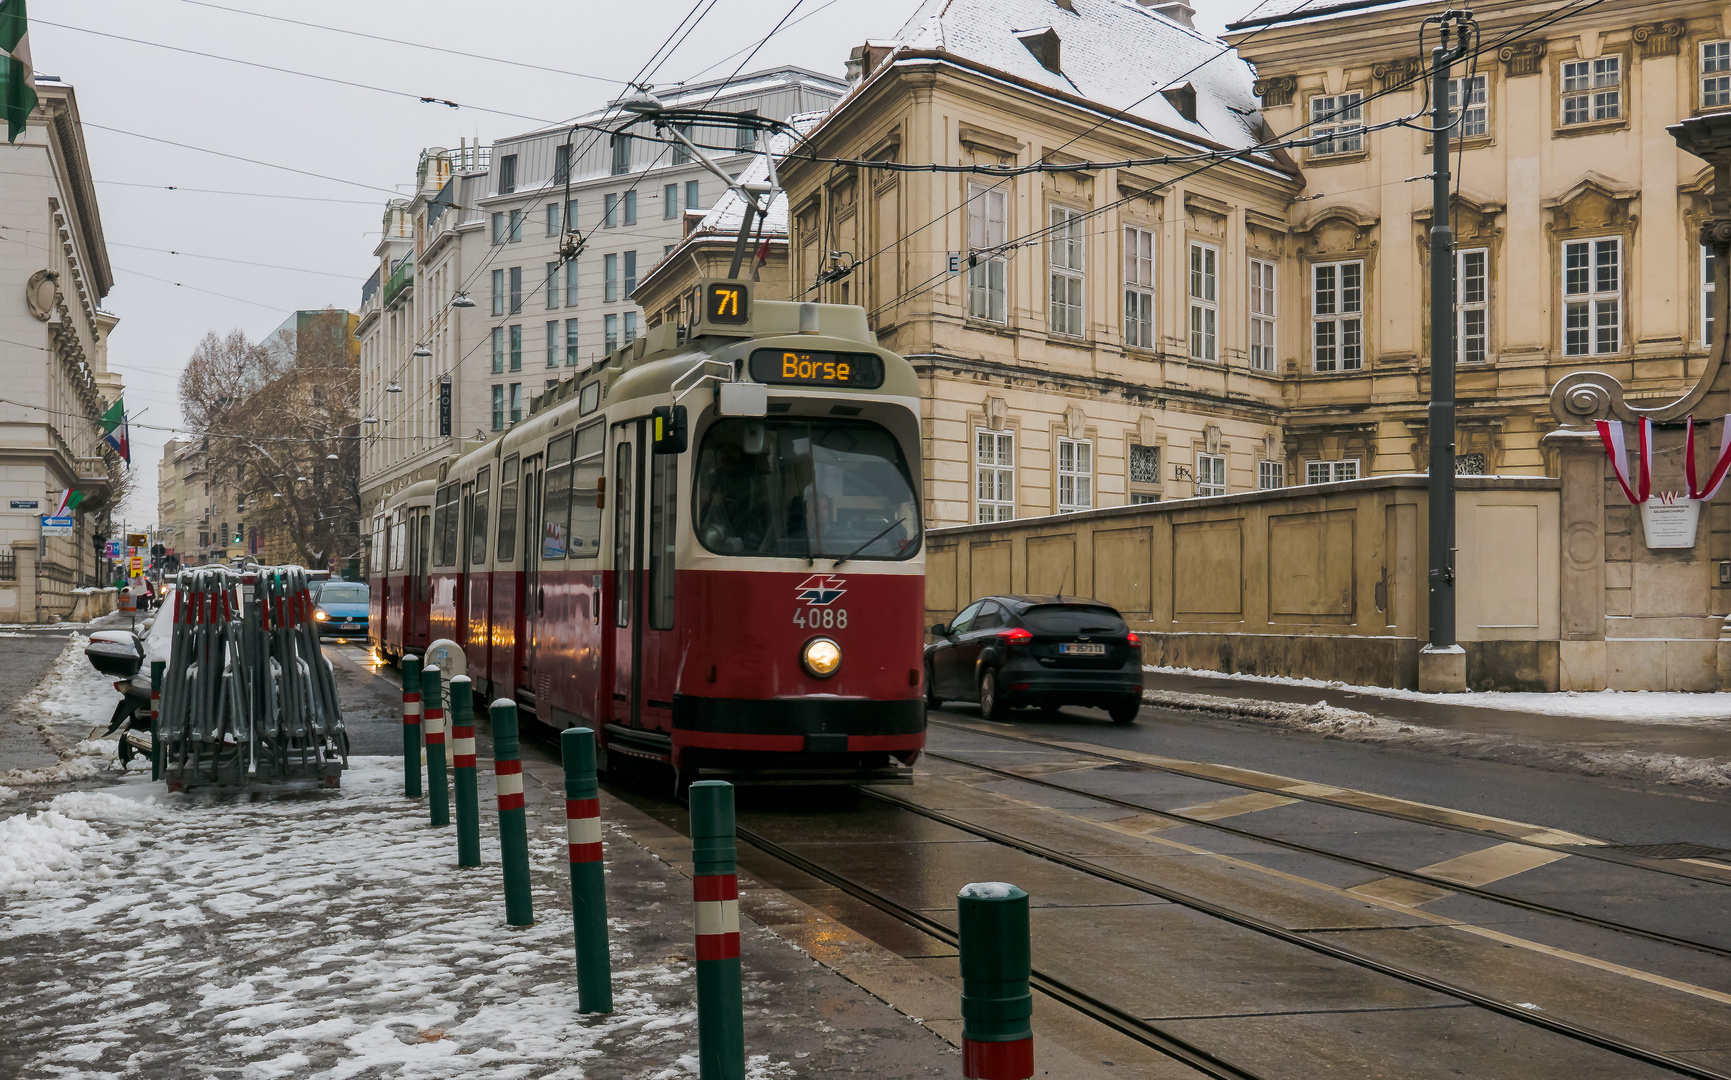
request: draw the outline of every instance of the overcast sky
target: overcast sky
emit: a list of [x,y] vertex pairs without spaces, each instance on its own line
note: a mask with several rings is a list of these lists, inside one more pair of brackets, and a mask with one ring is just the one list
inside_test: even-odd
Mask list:
[[[179,424],[175,381],[204,333],[238,328],[262,338],[296,309],[357,308],[360,286],[373,268],[383,201],[411,189],[420,150],[468,139],[486,142],[599,108],[634,76],[692,6],[692,0],[606,2],[307,0],[291,4],[234,0],[36,0],[30,5],[32,50],[37,70],[75,85],[116,284],[103,305],[121,318],[109,348],[109,364],[123,375],[142,490],[126,509],[132,524],[155,522],[155,467],[169,432],[145,426]],[[867,38],[890,38],[918,5],[918,0],[802,0],[790,26],[764,44],[746,70],[792,63],[841,77],[849,49]],[[729,75],[786,11],[794,0],[717,0],[696,29],[647,76],[656,85]],[[1255,0],[1198,0],[1198,27],[1214,34]],[[214,59],[224,56],[407,94],[453,100],[463,109]],[[469,53],[460,56],[265,19],[248,11]],[[147,136],[288,167],[300,174],[134,137]],[[213,54],[190,55],[86,31]],[[555,69],[546,71],[485,60],[478,55]]]

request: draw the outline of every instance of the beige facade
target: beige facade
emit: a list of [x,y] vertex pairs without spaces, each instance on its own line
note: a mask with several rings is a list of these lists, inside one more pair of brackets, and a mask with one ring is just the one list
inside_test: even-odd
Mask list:
[[[1282,441],[1283,372],[1253,367],[1251,325],[1231,299],[1245,294],[1250,255],[1281,263],[1294,252],[1285,216],[1301,180],[1277,157],[1254,154],[1195,175],[1178,163],[995,177],[977,173],[894,172],[790,159],[780,165],[791,208],[794,293],[817,300],[866,306],[883,344],[908,356],[925,382],[927,525],[938,526],[1244,490],[1285,483]],[[1062,74],[1023,64],[1036,53],[1003,31],[1020,58],[914,47],[932,31],[924,24],[903,30],[916,44],[858,50],[863,80],[800,148],[822,157],[988,166],[1161,157],[1221,148],[1214,131],[1189,120],[1204,104],[1229,117],[1255,114],[1249,76],[1240,66],[1194,92],[1186,112],[1146,106],[1115,119],[1102,116],[1101,103],[1046,85]],[[1099,3],[1076,5],[1078,37],[1060,29],[1059,56],[1096,55],[1092,62],[1131,63],[1135,53],[1163,52],[1175,75],[1209,39],[1150,11]],[[1092,28],[1112,42],[1078,36],[1091,18],[1117,21]],[[979,11],[952,9],[955,19],[978,19]]]
[[[0,404],[0,621],[44,621],[71,613],[74,587],[106,583],[97,543],[109,534],[113,492],[121,481],[122,461],[103,441],[98,417],[122,394],[121,380],[107,365],[108,338],[119,319],[99,307],[114,283],[73,87],[38,76],[38,104],[16,144],[0,144],[0,225],[6,227],[0,247],[0,379],[7,402]],[[71,538],[42,536],[40,518],[56,511],[63,491],[83,491]]]
[[[1725,4],[1606,0],[1535,32],[1521,31],[1557,8],[1537,1],[1474,5],[1481,41],[1501,44],[1456,69],[1469,101],[1455,155],[1458,322],[1458,444],[1461,471],[1557,475],[1539,440],[1553,426],[1547,392],[1565,373],[1587,367],[1615,375],[1633,397],[1674,397],[1701,375],[1708,353],[1704,251],[1697,238],[1711,182],[1705,162],[1679,149],[1665,128],[1687,117],[1731,105],[1722,74],[1731,57]],[[1306,197],[1289,211],[1294,258],[1282,267],[1282,287],[1295,331],[1313,322],[1319,264],[1353,262],[1364,267],[1363,365],[1355,371],[1319,371],[1314,344],[1300,331],[1283,343],[1282,368],[1287,387],[1286,446],[1290,462],[1337,453],[1360,460],[1364,474],[1422,471],[1426,457],[1430,184],[1407,180],[1430,173],[1429,135],[1409,128],[1393,127],[1295,152],[1305,173]],[[1362,95],[1362,123],[1374,125],[1418,112],[1425,100],[1417,35],[1418,21],[1444,4],[1345,13],[1245,28],[1228,36],[1257,70],[1264,117],[1274,132],[1285,133]]]

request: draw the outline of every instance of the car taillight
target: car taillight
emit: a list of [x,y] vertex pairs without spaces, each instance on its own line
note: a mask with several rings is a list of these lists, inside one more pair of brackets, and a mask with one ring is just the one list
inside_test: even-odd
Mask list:
[[1032,641],[1033,635],[1026,628],[1016,627],[1000,631],[998,636],[1008,645],[1020,645]]
[[1139,646],[1140,642],[1139,636],[1133,631],[1127,633],[1127,641],[1129,645],[1135,647]]

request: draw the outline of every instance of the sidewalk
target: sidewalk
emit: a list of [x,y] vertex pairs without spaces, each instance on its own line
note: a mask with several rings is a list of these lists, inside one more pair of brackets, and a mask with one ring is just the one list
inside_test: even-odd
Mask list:
[[1731,694],[1616,693],[1535,695],[1517,694],[1424,695],[1376,688],[1149,667],[1145,673],[1145,698],[1151,705],[1211,712],[1362,741],[1421,746],[1473,757],[1518,761],[1546,768],[1709,787],[1731,786]]

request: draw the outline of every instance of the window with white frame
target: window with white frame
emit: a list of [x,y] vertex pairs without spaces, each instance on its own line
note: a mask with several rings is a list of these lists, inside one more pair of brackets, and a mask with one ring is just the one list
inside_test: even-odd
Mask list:
[[1456,251],[1456,316],[1457,358],[1459,363],[1480,363],[1488,359],[1488,248],[1473,248]]
[[492,269],[491,276],[491,313],[496,316],[505,314],[505,272],[503,268]]
[[1253,258],[1249,260],[1250,368],[1271,373],[1276,370],[1276,266],[1273,262]]
[[513,209],[508,212],[508,242],[514,243],[521,241],[523,233],[524,211],[520,209]]
[[1197,496],[1210,496],[1225,495],[1227,491],[1226,470],[1226,459],[1224,455],[1212,455],[1199,452],[1196,456],[1196,469],[1195,492]]
[[576,260],[572,259],[566,262],[565,277],[565,303],[567,307],[577,306],[580,298],[578,269]]
[[523,399],[521,383],[510,383],[509,388],[509,418],[512,423],[518,423],[522,417]]
[[560,341],[559,332],[560,324],[558,320],[551,320],[546,322],[545,348],[546,358],[546,367],[553,368],[559,366],[559,360],[560,352],[559,347]]
[[1712,108],[1731,106],[1731,40],[1703,41],[1700,46],[1700,108]]
[[1218,249],[1206,244],[1192,243],[1189,248],[1189,262],[1190,357],[1214,363],[1218,358]]
[[496,326],[490,329],[491,363],[491,369],[493,373],[502,373],[504,369],[505,356],[504,349],[504,327]]
[[1701,245],[1701,272],[1700,302],[1701,308],[1701,340],[1704,345],[1710,345],[1714,339],[1715,321],[1715,308],[1714,303],[1716,292],[1714,249],[1708,245]]
[[614,314],[606,314],[603,319],[604,333],[604,349],[609,354],[619,348],[618,331],[618,316]]
[[1450,122],[1454,127],[1451,138],[1462,139],[1488,135],[1488,76],[1482,75],[1450,79],[1448,85],[1448,105]]
[[1359,475],[1359,462],[1356,458],[1336,461],[1326,461],[1312,460],[1306,462],[1306,484],[1318,484],[1357,479]]
[[1092,443],[1088,440],[1077,440],[1061,437],[1057,440],[1058,468],[1058,495],[1057,508],[1060,514],[1092,508]]
[[1621,56],[1613,55],[1590,60],[1570,61],[1562,64],[1562,122],[1567,125],[1619,119],[1621,115]]
[[618,255],[614,253],[604,254],[604,293],[603,298],[605,302],[614,302],[618,300]]
[[1154,236],[1151,230],[1129,226],[1124,229],[1124,342],[1127,347],[1154,349]]
[[492,400],[492,430],[497,431],[503,428],[505,415],[504,396],[504,385],[495,383],[491,388]]
[[1621,301],[1620,237],[1565,242],[1563,250],[1563,330],[1565,355],[1595,355],[1617,353],[1621,348]]
[[1363,329],[1363,264],[1359,261],[1313,264],[1313,368],[1320,372],[1362,369],[1364,352]]
[[545,236],[558,236],[561,230],[560,219],[560,204],[555,202],[545,204]]
[[1000,189],[970,185],[968,199],[968,236],[970,264],[968,274],[968,314],[972,317],[997,322],[1005,322],[1006,300],[1006,261],[1001,249],[1006,240],[1006,194]]
[[577,367],[579,355],[579,320],[573,319],[565,319],[565,364],[569,367]]
[[1310,98],[1310,135],[1322,138],[1311,149],[1312,157],[1359,152],[1363,149],[1363,122],[1362,93],[1349,92],[1336,95],[1318,96]]
[[1079,337],[1084,334],[1083,282],[1084,266],[1084,238],[1082,213],[1068,208],[1055,206],[1051,210],[1047,247],[1049,255],[1050,301],[1049,327],[1052,333]]
[[1270,490],[1283,488],[1285,484],[1284,462],[1273,460],[1264,459],[1258,461],[1257,477],[1259,490]]
[[976,429],[976,507],[975,520],[979,522],[1007,521],[1014,517],[1014,433]]
[[546,309],[556,309],[559,305],[560,292],[559,283],[560,263],[555,261],[546,264],[545,285]]

